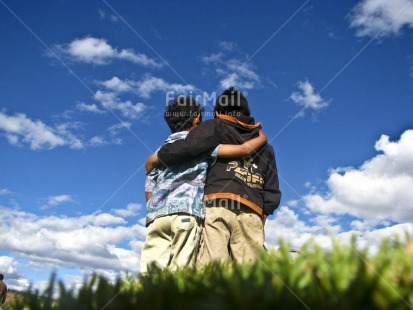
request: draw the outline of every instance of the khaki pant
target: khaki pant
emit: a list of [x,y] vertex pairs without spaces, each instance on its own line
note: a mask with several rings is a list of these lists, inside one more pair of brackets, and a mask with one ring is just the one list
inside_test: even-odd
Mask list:
[[146,240],[141,253],[140,269],[141,273],[146,273],[155,267],[160,268],[169,268],[174,270],[178,267],[187,266],[193,266],[195,262],[199,247],[200,237],[202,229],[202,221],[193,216],[180,214],[174,214],[158,218],[147,227]]
[[263,222],[261,216],[251,209],[243,205],[239,205],[232,207],[216,207],[216,201],[206,205],[206,216],[202,239],[202,243],[198,259],[199,264],[204,264],[213,261],[221,261],[229,258],[239,262],[254,262],[259,251],[264,249],[264,231]]

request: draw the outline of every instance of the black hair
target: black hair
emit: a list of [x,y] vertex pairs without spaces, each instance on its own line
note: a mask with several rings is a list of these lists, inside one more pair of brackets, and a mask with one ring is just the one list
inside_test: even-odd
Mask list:
[[199,115],[201,115],[201,122],[203,109],[193,96],[188,96],[180,95],[171,100],[167,103],[166,112],[165,110],[164,118],[170,128],[172,133],[190,129],[193,124],[193,120]]
[[237,115],[241,115],[250,116],[250,111],[247,99],[242,92],[238,90],[233,87],[230,87],[224,91],[216,100],[214,108],[214,113],[219,113],[236,116]]
[[0,280],[3,280],[4,279],[4,275],[2,274],[0,274]]

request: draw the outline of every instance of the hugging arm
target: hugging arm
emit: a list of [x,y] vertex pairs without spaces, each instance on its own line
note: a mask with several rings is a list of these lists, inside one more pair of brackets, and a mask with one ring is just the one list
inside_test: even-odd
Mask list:
[[267,138],[265,134],[260,130],[258,137],[252,139],[247,141],[240,145],[224,144],[220,145],[218,152],[218,157],[242,157],[251,155],[260,148],[267,142]]
[[[260,129],[259,136],[243,143],[239,145],[225,144],[220,145],[218,149],[218,157],[240,157],[252,155],[256,151],[260,148],[267,143],[267,136]],[[161,162],[156,152],[148,157],[145,166],[147,173],[149,173]],[[184,148],[186,143],[179,143],[186,140],[178,140],[171,144],[166,146],[172,146],[176,144],[183,144]]]
[[[210,152],[220,144],[221,135],[220,134],[220,129],[214,119],[201,124],[189,132],[187,138],[163,145],[157,154],[150,155],[145,164],[146,172],[148,173],[158,164],[162,164],[165,166],[171,166],[184,161],[189,160],[205,152]],[[250,155],[266,143],[267,139],[264,133],[260,132],[260,135],[256,138],[247,141],[240,145],[221,145],[218,152],[218,157],[241,157]]]
[[191,159],[203,153],[208,152],[216,148],[220,143],[220,133],[216,122],[210,120],[199,125],[190,131],[185,139],[175,141],[174,143],[164,144],[158,152],[159,162],[165,166],[172,165]]

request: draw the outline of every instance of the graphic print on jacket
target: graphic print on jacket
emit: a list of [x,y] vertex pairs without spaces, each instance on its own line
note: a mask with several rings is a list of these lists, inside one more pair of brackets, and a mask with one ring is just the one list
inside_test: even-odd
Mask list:
[[244,182],[248,186],[252,188],[256,188],[263,189],[264,179],[253,159],[251,156],[241,157],[242,165],[240,161],[230,161],[227,166],[226,171],[233,171],[235,176],[236,177]]

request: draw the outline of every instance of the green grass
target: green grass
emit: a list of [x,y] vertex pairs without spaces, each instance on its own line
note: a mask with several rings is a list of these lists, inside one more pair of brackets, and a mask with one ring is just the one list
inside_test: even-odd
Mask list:
[[[43,297],[32,291],[4,309],[184,309],[300,309],[413,309],[413,239],[407,235],[407,241],[403,243],[398,241],[383,241],[377,254],[369,255],[366,250],[356,250],[356,240],[348,247],[335,242],[331,251],[325,251],[311,241],[303,247],[300,254],[292,259],[288,245],[282,244],[278,251],[263,253],[255,264],[215,263],[195,269],[186,268],[175,272],[158,270],[139,279],[131,277],[111,283],[104,278],[95,276],[84,283],[77,295],[67,289],[60,282],[56,285],[54,275],[49,288]],[[57,285],[60,298],[56,300],[51,299]]]

